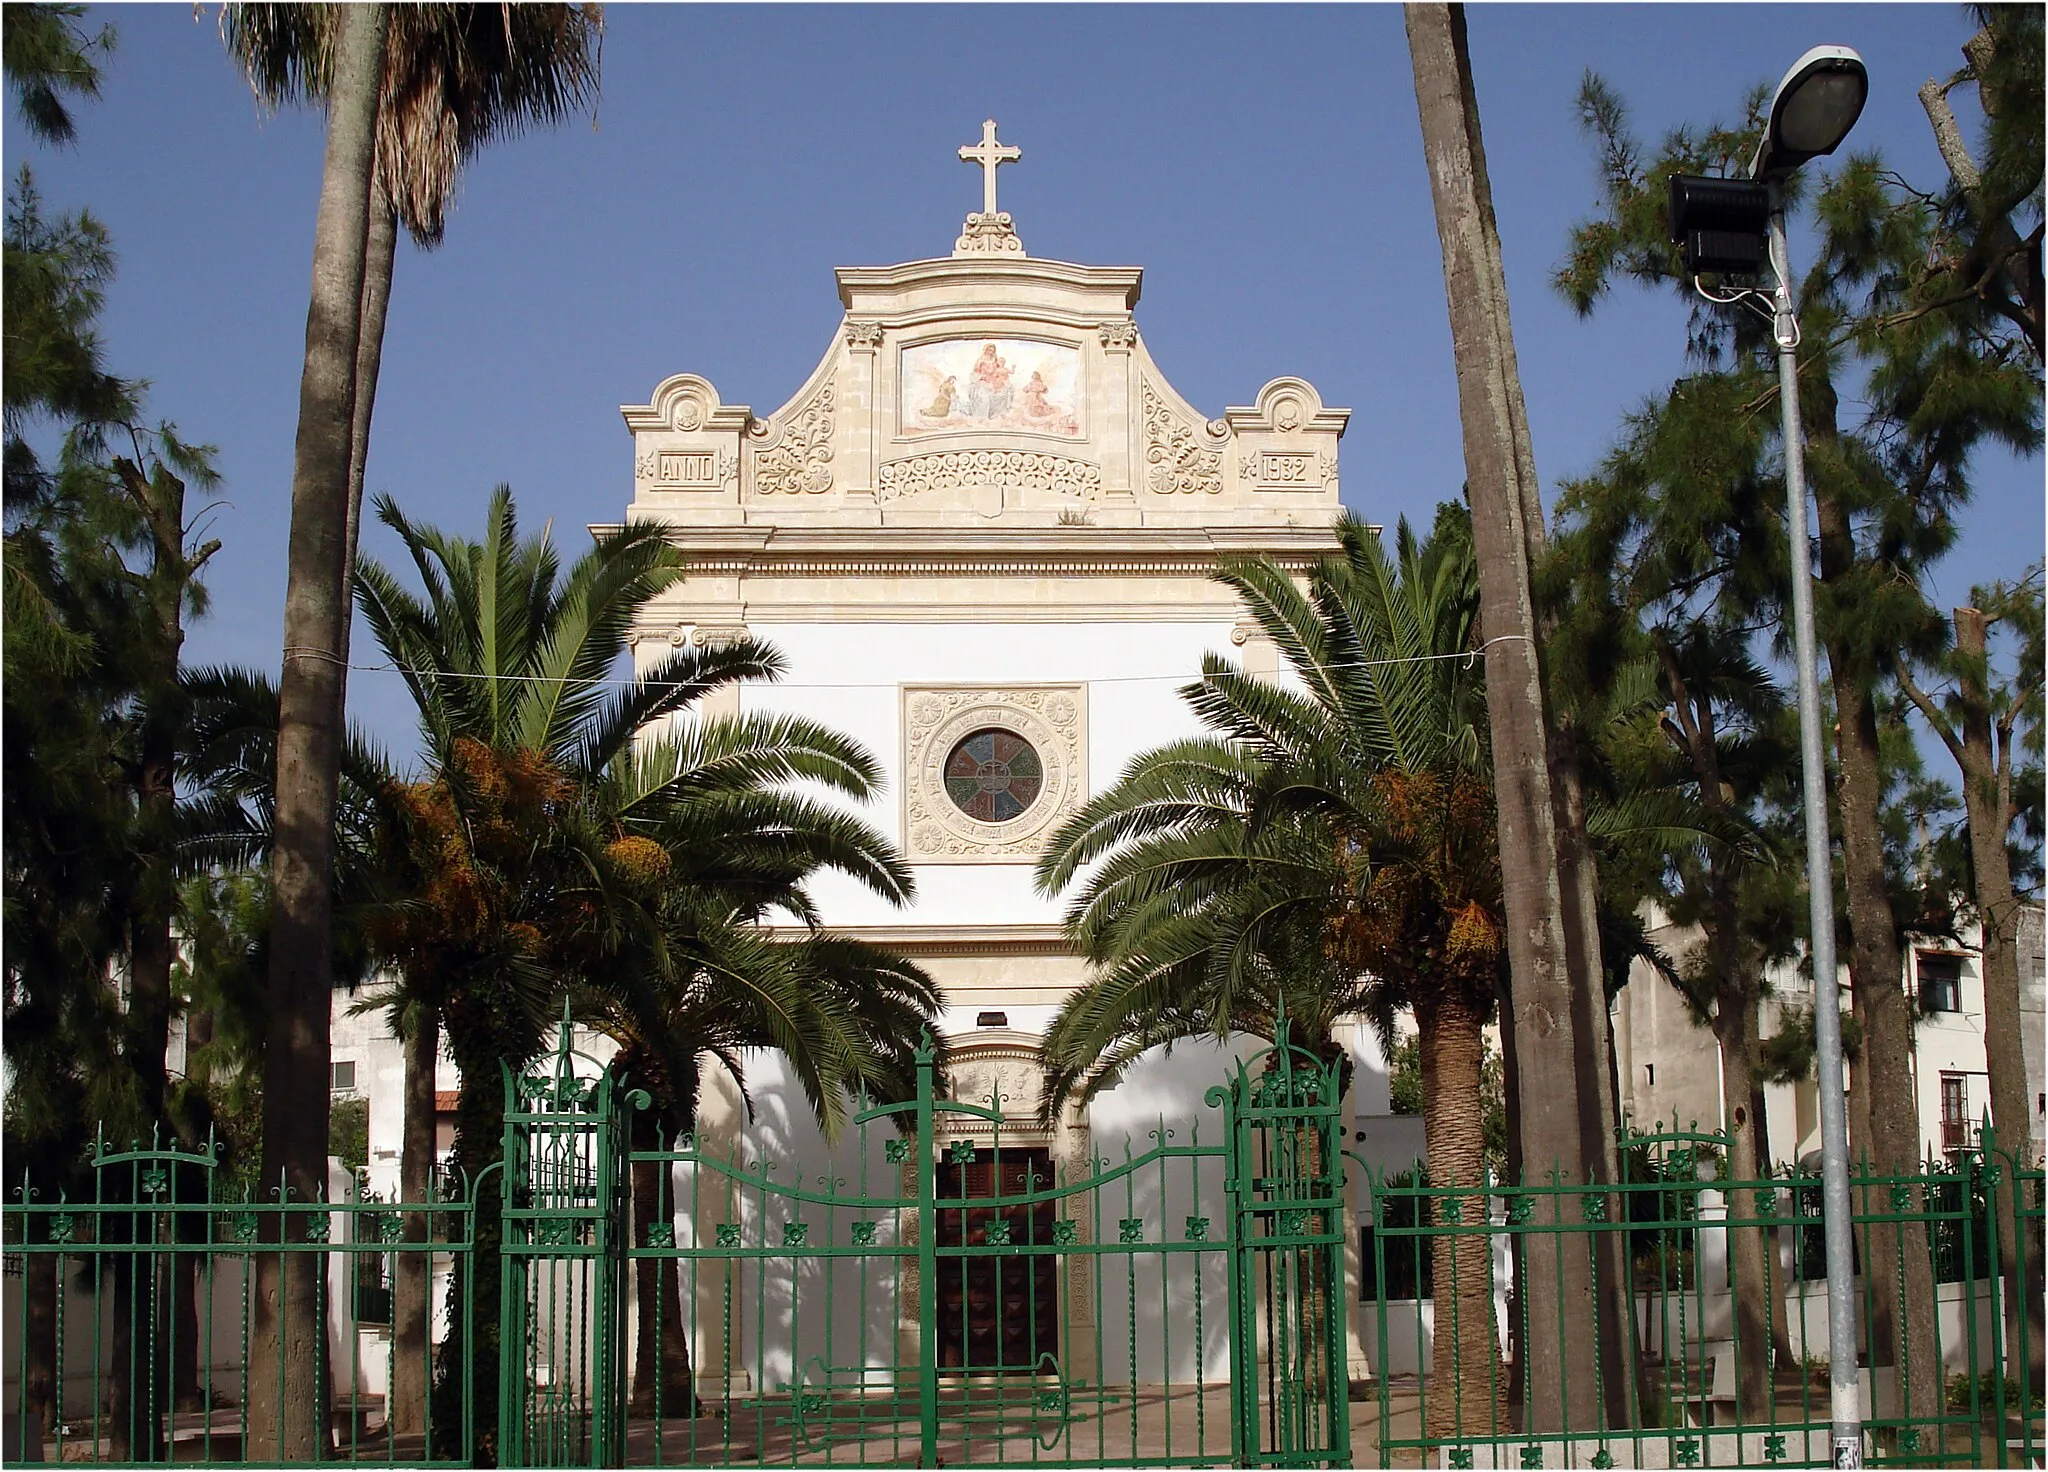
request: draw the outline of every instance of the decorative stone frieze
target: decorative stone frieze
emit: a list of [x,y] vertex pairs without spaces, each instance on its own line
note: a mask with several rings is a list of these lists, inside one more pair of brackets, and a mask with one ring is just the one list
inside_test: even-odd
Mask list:
[[[902,688],[905,774],[903,828],[906,857],[913,863],[1028,863],[1037,859],[1053,829],[1085,800],[1086,687],[1082,685],[1040,686],[906,686]],[[947,762],[967,738],[991,729],[1028,742],[1038,767],[1030,799],[1016,815],[991,821],[969,816],[947,787]]]
[[627,645],[635,648],[644,643],[665,643],[673,649],[687,645],[699,648],[720,648],[743,642],[751,637],[751,632],[744,623],[690,625],[687,621],[678,623],[637,627],[627,634]]
[[1163,494],[1218,494],[1223,490],[1222,453],[1200,445],[1194,430],[1175,414],[1164,399],[1147,383],[1144,390],[1145,458],[1149,468],[1148,483],[1153,491]]
[[772,444],[753,450],[752,491],[757,496],[821,494],[831,489],[835,400],[835,387],[828,380],[811,403],[788,420]]
[[723,625],[700,625],[691,632],[689,642],[695,647],[709,649],[727,648],[744,642],[751,638],[751,632],[745,624],[727,624]]
[[946,451],[908,457],[886,463],[880,469],[874,495],[878,501],[890,501],[931,491],[980,486],[1035,490],[1090,501],[1100,498],[1102,483],[1101,467],[1085,461],[1039,452],[1021,451]]

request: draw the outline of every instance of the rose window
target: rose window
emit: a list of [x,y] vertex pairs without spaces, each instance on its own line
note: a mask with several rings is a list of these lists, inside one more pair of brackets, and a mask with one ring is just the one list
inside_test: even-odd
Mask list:
[[1042,790],[1044,776],[1039,754],[1027,739],[1001,728],[987,728],[969,735],[956,744],[944,764],[944,782],[949,799],[968,817],[985,823],[1002,823],[1020,816],[1032,806]]

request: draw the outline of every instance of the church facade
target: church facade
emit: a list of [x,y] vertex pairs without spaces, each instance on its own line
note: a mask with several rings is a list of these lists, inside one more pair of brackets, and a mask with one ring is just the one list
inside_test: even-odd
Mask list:
[[[1064,897],[1038,893],[1032,870],[1058,826],[1145,750],[1200,729],[1179,695],[1207,651],[1228,651],[1254,670],[1274,671],[1277,656],[1212,572],[1220,559],[1256,554],[1303,571],[1336,548],[1340,442],[1348,417],[1301,378],[1278,378],[1214,418],[1185,401],[1147,350],[1136,316],[1142,270],[1033,258],[994,199],[994,167],[1014,157],[988,127],[963,157],[984,165],[985,198],[946,257],[836,271],[844,317],[808,379],[772,411],[726,402],[709,380],[679,371],[621,412],[632,437],[630,522],[658,522],[687,561],[687,575],[645,613],[635,636],[636,668],[651,672],[674,648],[753,636],[786,658],[783,679],[724,691],[699,710],[806,716],[857,738],[885,768],[885,793],[861,815],[895,840],[916,874],[915,903],[897,910],[848,881],[815,891],[826,925],[906,953],[941,983],[952,1097],[1003,1102],[1005,1147],[1069,1178],[1157,1125],[1198,1121],[1231,1056],[1199,1043],[1143,1064],[1093,1105],[1038,1128],[1038,1037],[1086,969],[1061,932]],[[814,1177],[834,1166],[800,1093],[768,1055],[750,1061],[745,1090],[708,1075],[698,1139]],[[1366,1061],[1384,1115],[1384,1066]],[[766,1352],[771,1377],[796,1346]],[[1419,1130],[1410,1130],[1402,1158],[1420,1153]]]

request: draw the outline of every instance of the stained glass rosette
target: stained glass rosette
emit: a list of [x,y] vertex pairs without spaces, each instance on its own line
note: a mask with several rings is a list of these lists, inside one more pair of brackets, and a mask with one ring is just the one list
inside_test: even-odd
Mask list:
[[1030,742],[1011,731],[988,727],[970,734],[955,745],[944,766],[944,782],[949,799],[968,817],[984,823],[1002,823],[1020,816],[1031,807],[1042,791],[1044,776],[1040,757]]

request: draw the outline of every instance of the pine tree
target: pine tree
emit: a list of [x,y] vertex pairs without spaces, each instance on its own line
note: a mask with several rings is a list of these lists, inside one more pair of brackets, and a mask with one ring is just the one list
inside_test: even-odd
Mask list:
[[[1835,802],[1852,990],[1865,1037],[1852,1082],[1853,1133],[1880,1172],[1911,1175],[1919,1163],[1918,1121],[1911,1098],[1871,1080],[1906,1076],[1914,1021],[1903,990],[1902,917],[1886,872],[1881,703],[1902,660],[1938,644],[1938,625],[1919,590],[1920,576],[1954,541],[1953,509],[1969,496],[1971,458],[1988,444],[2032,449],[2040,436],[2038,359],[2015,324],[1976,295],[1956,295],[1943,246],[1952,236],[1945,212],[1892,178],[1875,155],[1857,154],[1821,181],[1811,204],[1821,238],[1815,261],[1795,287],[1804,338],[1799,367],[1810,488],[1817,510],[1817,617],[1837,713]],[[1736,173],[1749,158],[1759,130],[1763,88],[1750,95],[1742,125],[1673,132],[1652,155],[1630,134],[1621,100],[1591,75],[1581,91],[1581,120],[1594,141],[1601,172],[1600,213],[1577,228],[1556,285],[1584,313],[1619,279],[1675,288],[1691,306],[1689,345],[1700,371],[1677,384],[1652,412],[1689,433],[1708,463],[1696,501],[1673,496],[1657,532],[1674,560],[1705,548],[1694,587],[1702,598],[1726,597],[1772,621],[1792,566],[1806,569],[1810,552],[1782,562],[1783,530],[1771,508],[1784,500],[1768,480],[1727,471],[1760,451],[1771,431],[1773,345],[1753,313],[1696,298],[1666,235],[1664,182],[1671,173]],[[1910,1366],[1909,1405],[1939,1405],[1931,1275],[1922,1228],[1909,1221],[1900,1235],[1874,1234],[1870,1253],[1878,1363]],[[1849,415],[1851,398],[1868,405],[1861,418]]]

